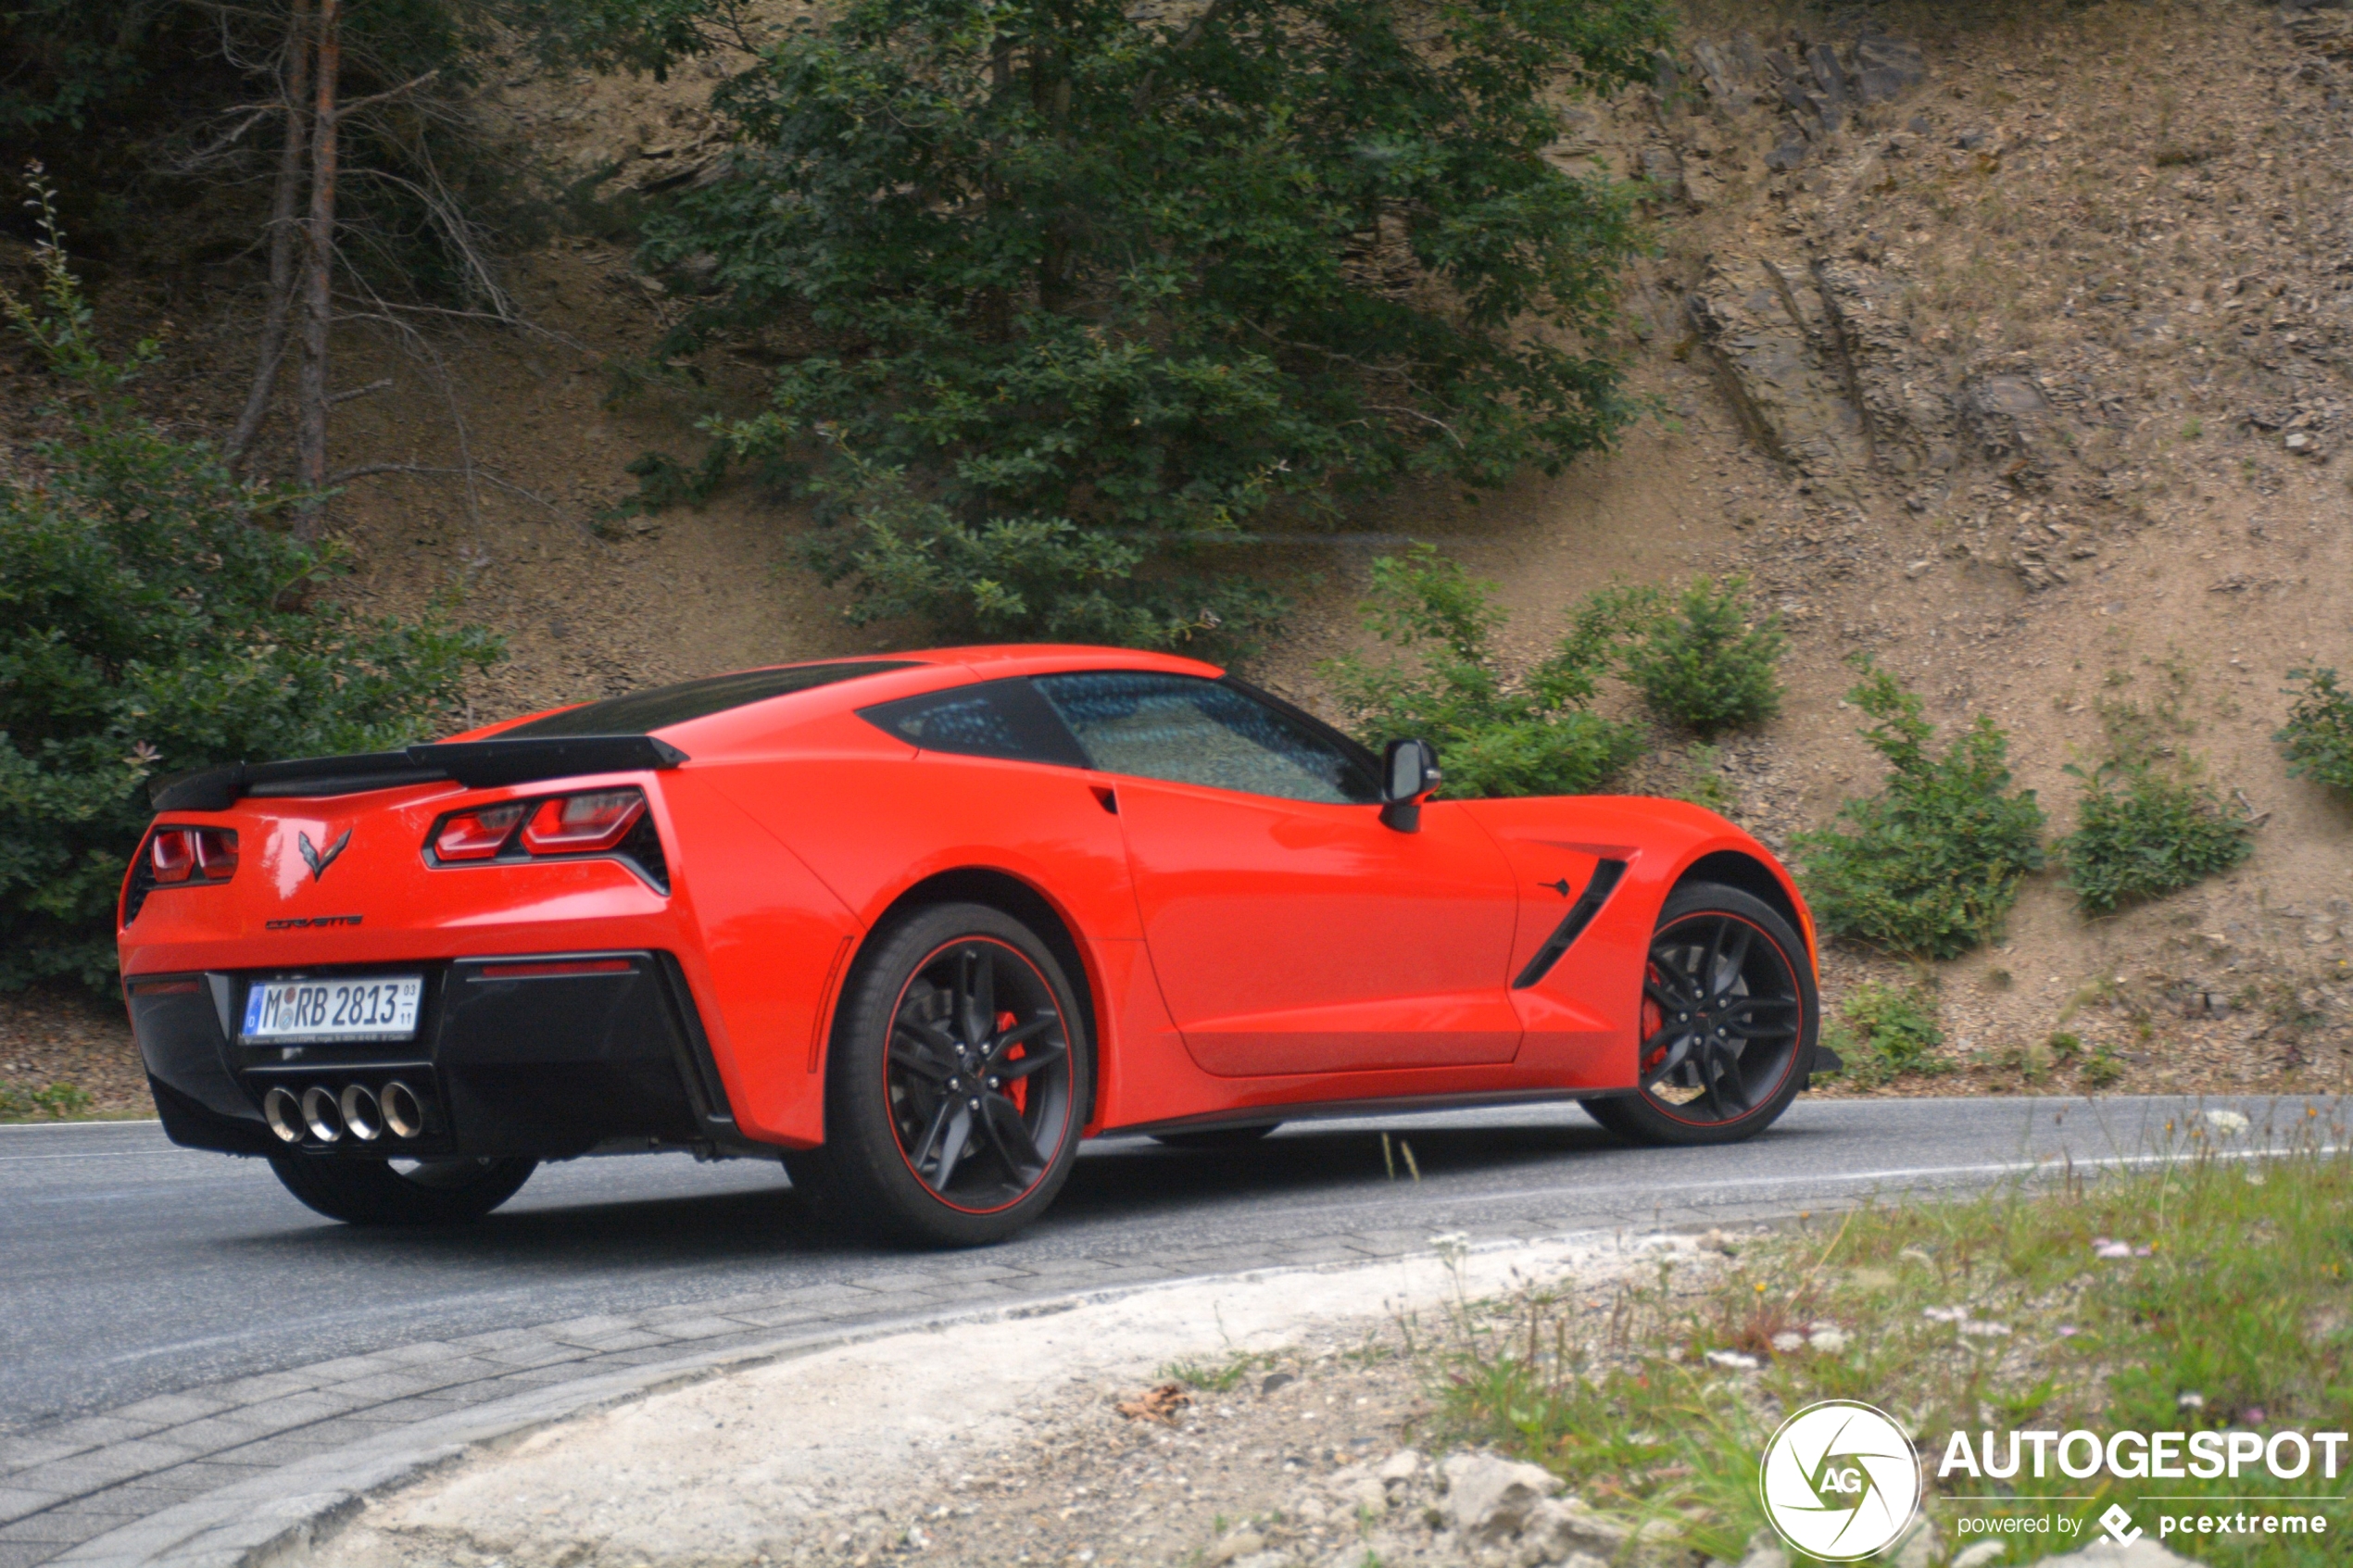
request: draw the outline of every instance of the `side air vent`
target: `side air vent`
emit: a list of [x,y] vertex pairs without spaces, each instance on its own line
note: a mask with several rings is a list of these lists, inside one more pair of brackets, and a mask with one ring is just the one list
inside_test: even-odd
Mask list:
[[1558,926],[1512,984],[1516,989],[1529,988],[1539,984],[1575,943],[1606,902],[1625,872],[1627,861],[1604,859],[1599,861],[1584,891],[1567,911]]

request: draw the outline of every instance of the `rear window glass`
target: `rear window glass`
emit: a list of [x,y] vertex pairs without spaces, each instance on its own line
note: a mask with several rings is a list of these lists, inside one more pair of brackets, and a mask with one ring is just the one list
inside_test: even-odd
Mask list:
[[860,709],[861,717],[925,750],[1080,767],[1088,766],[1087,757],[1054,711],[1024,679],[1013,678],[926,694]]
[[868,660],[788,666],[704,678],[599,701],[535,720],[502,733],[502,737],[639,734],[785,695],[913,666],[906,660]]

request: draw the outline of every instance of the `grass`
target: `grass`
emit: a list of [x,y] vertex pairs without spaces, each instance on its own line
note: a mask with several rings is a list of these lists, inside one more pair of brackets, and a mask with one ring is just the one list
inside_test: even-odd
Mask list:
[[[2120,1501],[2157,1539],[2158,1512],[2203,1506],[2141,1499],[2346,1492],[2347,1482],[2277,1483],[2259,1470],[2235,1481],[2074,1479],[1933,1480],[1952,1432],[2353,1428],[2353,1173],[2341,1108],[2282,1101],[2273,1124],[2234,1127],[2226,1112],[2167,1128],[2171,1144],[2158,1163],[2097,1173],[2070,1167],[1968,1200],[1871,1206],[1758,1241],[1705,1279],[1682,1257],[1605,1299],[1538,1291],[1459,1310],[1444,1339],[1425,1348],[1439,1439],[1493,1447],[1551,1467],[1592,1504],[1636,1520],[1672,1519],[1689,1546],[1736,1562],[1764,1523],[1755,1489],[1762,1445],[1786,1413],[1822,1398],[1857,1399],[1887,1411],[1910,1430],[1927,1462],[1929,1508],[1949,1549],[1985,1537],[1956,1534],[1959,1518],[2055,1515],[2088,1522]],[[2306,1566],[2340,1561],[2353,1514],[2335,1507],[2327,1536],[2175,1536],[2164,1544],[2217,1563]],[[2007,1564],[2077,1549],[2098,1526],[2071,1534],[2010,1536]],[[2279,1151],[2263,1162],[2240,1158],[2255,1145]]]
[[1256,1375],[1273,1371],[1286,1358],[1279,1353],[1234,1351],[1218,1361],[1183,1360],[1163,1365],[1158,1375],[1191,1390],[1222,1394],[1231,1392]]
[[71,1084],[57,1083],[39,1088],[22,1090],[0,1081],[0,1123],[42,1120],[53,1121],[91,1119],[88,1113],[94,1098],[88,1092]]

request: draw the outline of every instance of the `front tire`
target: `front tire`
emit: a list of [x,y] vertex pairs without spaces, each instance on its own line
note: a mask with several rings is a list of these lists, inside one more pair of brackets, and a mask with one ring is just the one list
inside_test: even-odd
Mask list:
[[857,1230],[925,1247],[974,1247],[1004,1239],[1037,1219],[1059,1193],[1074,1163],[1091,1094],[1091,1054],[1073,987],[1051,948],[1022,922],[989,906],[958,903],[922,909],[882,933],[857,970],[836,1025],[827,1079],[826,1141],[822,1148],[786,1157],[787,1172],[827,1218]]
[[1637,1090],[1629,1095],[1583,1101],[1583,1107],[1603,1127],[1635,1141],[1668,1145],[1722,1144],[1752,1137],[1776,1122],[1806,1083],[1819,1022],[1817,992],[1803,942],[1783,915],[1750,894],[1721,884],[1699,882],[1679,889],[1667,899],[1646,956]]
[[531,1176],[537,1161],[527,1159],[461,1159],[414,1161],[411,1169],[396,1168],[391,1161],[286,1155],[269,1159],[273,1173],[293,1196],[315,1211],[346,1223],[369,1226],[450,1225],[479,1220],[512,1197]]

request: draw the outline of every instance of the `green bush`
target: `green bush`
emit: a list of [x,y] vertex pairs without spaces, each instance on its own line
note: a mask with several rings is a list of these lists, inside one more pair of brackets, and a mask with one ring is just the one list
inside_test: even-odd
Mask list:
[[1778,711],[1781,692],[1775,671],[1785,643],[1776,614],[1752,626],[1743,598],[1747,580],[1736,576],[1719,584],[1705,575],[1694,580],[1625,655],[1625,671],[1654,713],[1705,738],[1765,722]]
[[2084,914],[2105,914],[2126,903],[2159,897],[2240,864],[2253,853],[2252,830],[2245,809],[2227,808],[2187,761],[2169,769],[2147,758],[2113,759],[2091,772],[2070,766],[2067,771],[2083,782],[2078,827],[2056,847],[2069,884]]
[[157,346],[146,341],[118,361],[95,344],[86,307],[52,232],[41,253],[45,285],[37,306],[6,296],[8,313],[64,385],[70,433],[19,452],[0,491],[0,987],[58,975],[105,988],[114,974],[112,916],[119,887],[150,814],[143,786],[152,777],[225,761],[375,749],[429,735],[458,713],[463,672],[498,657],[497,642],[479,630],[360,620],[333,596],[344,562],[336,549],[302,544],[279,526],[294,493],[238,483],[206,445],[175,440],[137,413],[131,386]]
[[1850,993],[1841,1008],[1841,1018],[1826,1032],[1828,1043],[1845,1063],[1846,1075],[1860,1085],[1876,1085],[1907,1074],[1936,1074],[1952,1071],[1952,1063],[1932,1055],[1943,1041],[1934,993],[1920,985],[1901,989],[1868,981]]
[[1204,549],[1338,515],[1345,500],[1419,473],[1485,486],[1605,444],[1634,412],[1609,344],[1623,265],[1644,243],[1631,188],[1593,168],[1554,160],[1563,98],[1644,79],[1667,22],[1657,0],[1476,0],[1433,8],[1399,0],[1226,0],[1173,14],[1116,0],[1010,6],[985,0],[849,0],[784,33],[717,94],[735,155],[719,179],[682,195],[648,230],[652,265],[711,270],[711,292],[663,356],[784,323],[806,347],[777,370],[767,412],[710,428],[729,458],[810,486],[821,508],[815,558],[866,619],[919,610],[943,626],[994,636],[1087,637],[1164,645],[1269,621],[1269,600],[1203,565]]
[[2336,670],[2298,668],[2288,671],[2288,679],[2303,683],[2301,689],[2290,688],[2286,694],[2295,697],[2286,724],[2273,735],[2286,753],[2291,776],[2307,777],[2330,787],[2353,793],[2353,695],[2339,689]]
[[1377,669],[1352,656],[1324,665],[1358,734],[1373,746],[1399,736],[1421,735],[1438,746],[1449,793],[1463,796],[1563,795],[1592,792],[1606,783],[1641,754],[1645,740],[1638,728],[1586,711],[1629,629],[1642,625],[1655,600],[1642,590],[1607,590],[1588,599],[1555,650],[1521,683],[1510,683],[1497,667],[1491,637],[1505,618],[1491,603],[1492,584],[1472,578],[1429,545],[1416,545],[1403,555],[1373,562],[1374,591],[1363,608],[1365,622],[1384,643],[1418,655],[1412,664],[1395,660]]
[[1901,953],[1946,960],[1994,937],[2024,877],[2045,863],[2039,837],[2045,818],[2032,791],[2012,791],[2005,733],[1982,714],[1939,758],[1928,750],[1934,733],[1917,696],[1865,658],[1856,660],[1864,677],[1846,697],[1875,721],[1862,735],[1893,768],[1881,795],[1845,802],[1831,826],[1795,836],[1803,883],[1817,920],[1826,929]]

